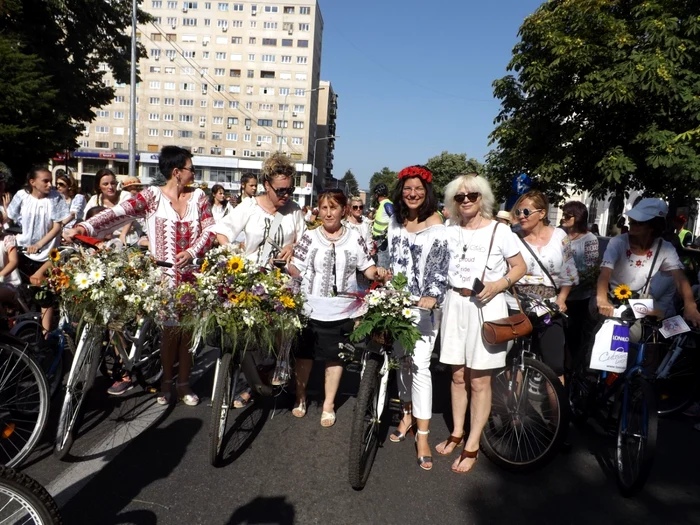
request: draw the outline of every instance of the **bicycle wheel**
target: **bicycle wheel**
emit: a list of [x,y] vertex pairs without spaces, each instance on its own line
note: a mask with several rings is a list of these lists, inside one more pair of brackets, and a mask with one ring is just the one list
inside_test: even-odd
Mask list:
[[232,363],[232,354],[227,352],[222,355],[216,374],[212,399],[212,405],[209,434],[209,459],[211,465],[217,466],[221,455],[221,449],[224,436],[226,429],[228,412],[232,402],[233,393],[235,382],[234,378],[237,377],[239,366]]
[[46,424],[50,402],[46,378],[36,361],[22,348],[3,342],[0,346],[0,465],[11,467],[17,466],[32,450],[39,440]]
[[25,474],[17,472],[10,468],[0,466],[0,523],[14,523],[44,525],[59,525],[63,523],[56,503],[46,489],[33,479]]
[[[525,357],[522,368],[517,367],[515,381],[510,381],[512,367],[505,368],[492,378],[492,409],[481,437],[481,447],[486,456],[497,465],[511,471],[526,472],[541,467],[551,460],[558,452],[569,421],[568,403],[563,386],[553,371],[542,362]],[[536,396],[532,396],[532,378],[536,378],[541,390]]]
[[83,330],[89,330],[79,341],[68,378],[58,423],[54,452],[55,456],[59,459],[64,459],[69,453],[73,443],[75,429],[79,426],[80,414],[84,400],[94,381],[101,357],[103,331],[87,325]]
[[361,490],[365,486],[373,464],[379,444],[380,421],[378,416],[379,412],[379,403],[384,403],[383,413],[386,414],[387,395],[380,401],[379,396],[381,378],[380,371],[381,363],[376,355],[371,354],[367,359],[359,388],[353,415],[352,427],[350,437],[350,447],[348,467],[349,481],[354,490]]
[[668,375],[663,378],[654,378],[654,385],[658,395],[658,415],[666,416],[681,412],[693,401],[697,392],[700,367],[696,353],[696,349],[684,349],[671,368]]
[[622,400],[620,406],[616,452],[616,461],[618,486],[623,496],[629,497],[637,493],[643,487],[650,473],[656,447],[658,424],[658,416],[656,402],[656,394],[648,381],[638,376],[628,380],[622,390]]
[[162,378],[162,366],[160,354],[161,350],[161,330],[153,321],[147,320],[142,329],[146,331],[140,351],[140,360],[135,366],[136,378],[143,387],[150,387]]

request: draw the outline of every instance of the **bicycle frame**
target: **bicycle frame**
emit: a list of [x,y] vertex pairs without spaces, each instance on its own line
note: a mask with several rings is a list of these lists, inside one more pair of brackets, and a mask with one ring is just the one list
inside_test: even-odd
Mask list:
[[382,361],[382,365],[379,371],[381,376],[379,393],[377,399],[378,404],[377,409],[377,423],[381,423],[381,418],[384,411],[385,401],[388,391],[389,369],[390,360],[389,357],[389,353],[385,350],[384,345],[380,345],[380,349],[378,350],[371,348],[375,345],[370,344],[363,353],[362,362],[362,368],[360,374],[361,380],[364,375],[367,361],[371,354],[379,356]]

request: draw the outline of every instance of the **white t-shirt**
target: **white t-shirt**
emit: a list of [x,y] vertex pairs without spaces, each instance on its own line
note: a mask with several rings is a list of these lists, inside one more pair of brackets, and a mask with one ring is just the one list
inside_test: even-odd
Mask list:
[[[545,274],[535,258],[525,246],[521,246],[521,251],[527,267],[526,274],[518,283],[525,285],[539,285],[549,287],[555,287],[572,286],[578,284],[579,280],[575,261],[571,249],[569,237],[564,230],[557,228],[553,232],[550,240],[545,246],[539,247],[530,245],[540,261],[547,269],[554,282]],[[521,238],[518,243],[525,242]]]
[[[70,213],[69,208],[63,196],[56,189],[51,189],[48,195],[44,198],[39,199],[33,196],[25,190],[21,190],[16,193],[9,206],[7,212],[9,218],[22,225],[22,233],[16,236],[17,245],[27,247],[36,244],[53,228],[54,223],[61,222],[67,218]],[[36,261],[48,261],[49,251],[53,248],[58,247],[61,241],[61,236],[57,235],[54,239],[45,245],[41,251],[26,256]]]
[[[472,289],[475,277],[481,280],[485,267],[486,271],[484,281],[493,282],[502,278],[508,271],[507,259],[520,253],[521,246],[508,226],[498,224],[494,221],[490,221],[483,226],[476,230],[467,230],[458,225],[446,227],[450,258],[448,276],[449,285],[453,287]],[[487,261],[488,250],[495,227],[497,228],[490,254]]]
[[[628,234],[621,234],[611,239],[606,248],[601,267],[613,269],[610,281],[610,289],[614,288],[621,284],[627,284],[633,292],[643,292],[650,274],[651,266],[657,251],[660,239],[655,239],[650,250],[645,254],[640,256],[633,254],[630,248]],[[683,265],[678,256],[672,244],[666,241],[662,241],[660,251],[651,275],[661,272],[667,273],[673,270],[683,269]],[[654,296],[654,290],[647,291]]]
[[[241,232],[245,232],[245,253],[248,260],[253,261],[257,264],[264,264],[268,261],[261,261],[264,244],[275,217],[267,212],[258,204],[256,197],[243,200],[233,211],[229,213],[215,226],[214,231],[218,234],[225,235],[230,243],[235,242]],[[276,212],[282,214],[282,219],[276,232],[272,232],[270,237],[275,244],[281,248],[300,240],[307,229],[299,206],[291,200],[286,205]],[[279,251],[274,248],[270,254],[273,259]]]
[[312,230],[307,230],[295,248],[292,263],[302,274],[302,289],[312,310],[310,316],[313,320],[332,321],[356,317],[361,313],[362,301],[341,297],[333,297],[333,285],[338,294],[358,292],[357,271],[363,272],[374,265],[364,241],[356,231],[348,228],[338,240],[331,242],[323,234],[323,226]]
[[[14,235],[6,235],[0,243],[0,269],[4,269],[9,262],[9,252],[16,248],[16,240]],[[5,276],[0,283],[3,283],[17,286],[21,284],[21,277],[17,268],[10,273],[11,274]]]

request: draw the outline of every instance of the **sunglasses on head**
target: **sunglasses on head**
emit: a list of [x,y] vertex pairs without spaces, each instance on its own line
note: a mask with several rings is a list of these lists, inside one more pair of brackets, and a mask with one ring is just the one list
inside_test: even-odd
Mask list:
[[294,189],[293,187],[285,188],[274,188],[270,183],[270,187],[275,193],[278,198],[283,198],[286,196],[290,196],[294,193]]
[[514,213],[516,217],[520,217],[521,215],[527,218],[531,215],[536,212],[543,211],[540,209],[533,209],[533,210],[526,208],[522,209],[515,209]]
[[363,210],[364,206],[365,205],[352,205],[352,209],[355,210]]
[[463,203],[465,199],[472,203],[476,202],[481,195],[479,192],[470,192],[468,193],[459,193],[454,196],[454,200],[458,203]]

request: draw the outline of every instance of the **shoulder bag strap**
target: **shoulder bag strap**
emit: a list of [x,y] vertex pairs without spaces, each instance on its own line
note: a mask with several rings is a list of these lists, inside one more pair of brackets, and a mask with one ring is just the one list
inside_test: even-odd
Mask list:
[[493,230],[488,250],[486,261],[482,275],[481,280],[483,284],[483,282],[485,277],[485,273],[487,268],[488,262],[494,241],[495,237],[496,230],[498,226],[498,222],[496,222],[496,223]]
[[660,237],[657,245],[657,249],[652,262],[645,284],[640,291],[641,293],[646,294],[648,293],[648,288],[650,287],[650,283],[653,276],[653,271],[661,250],[663,240]]
[[552,283],[556,293],[558,295],[560,290],[551,275],[546,268],[542,263],[539,258],[533,250],[525,240],[518,235],[517,237],[520,241],[527,249],[533,257],[538,264],[542,270]]

